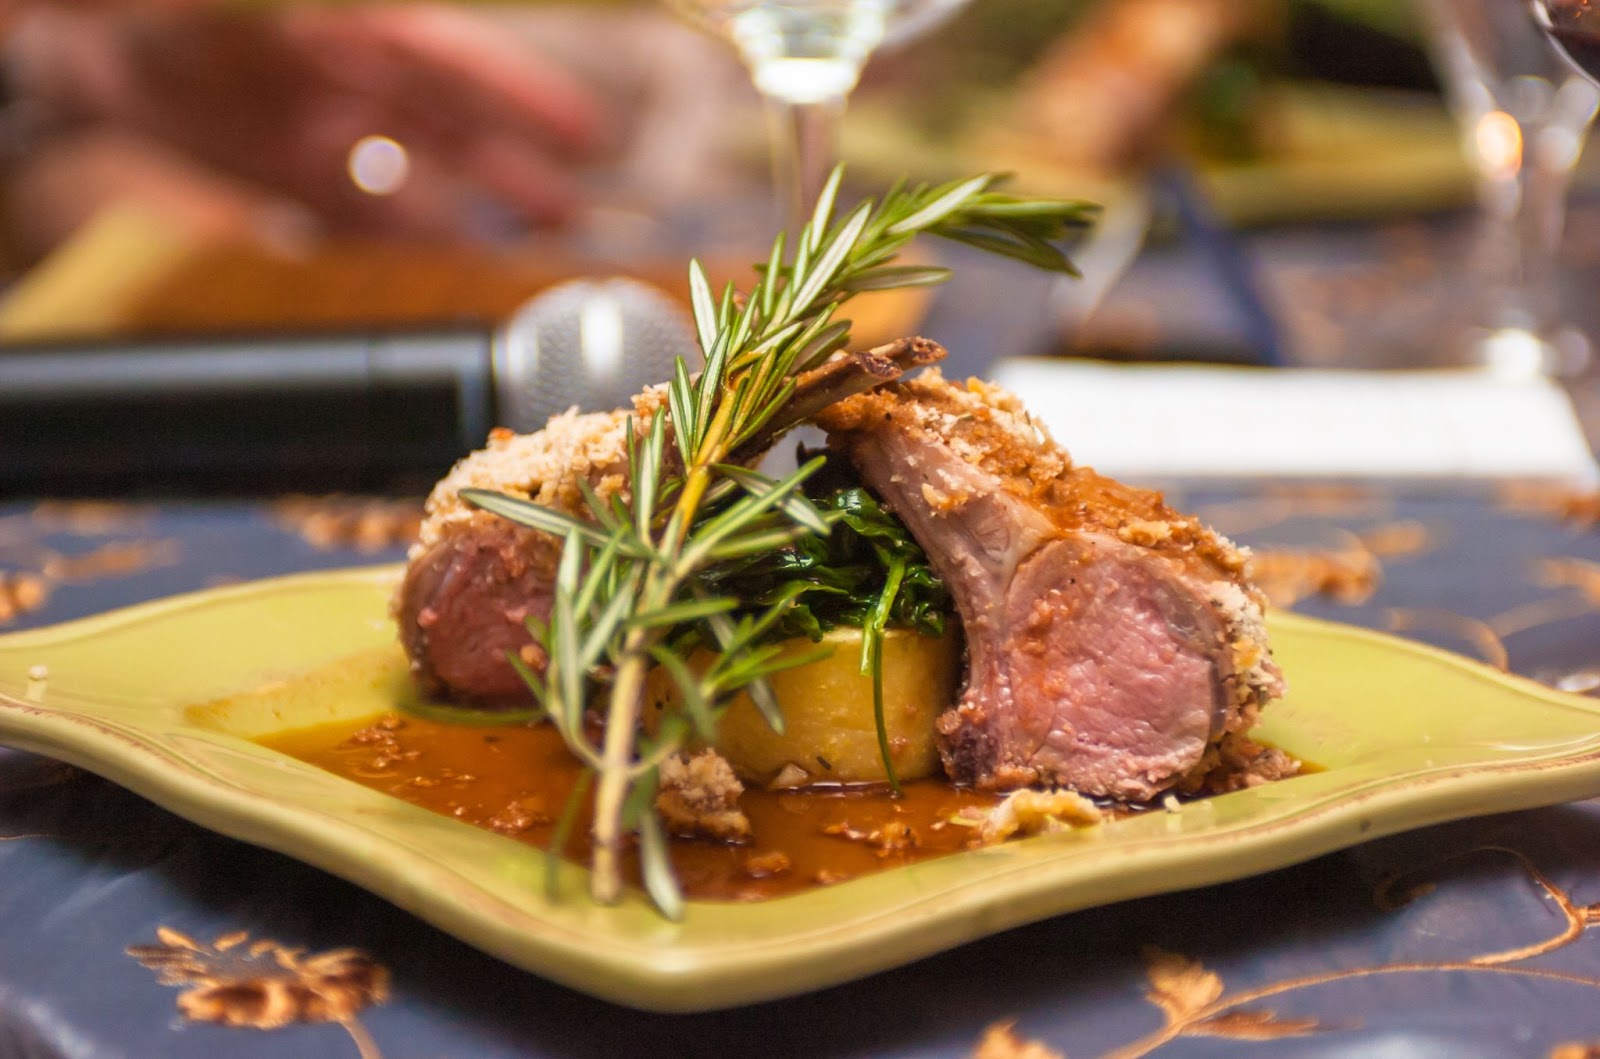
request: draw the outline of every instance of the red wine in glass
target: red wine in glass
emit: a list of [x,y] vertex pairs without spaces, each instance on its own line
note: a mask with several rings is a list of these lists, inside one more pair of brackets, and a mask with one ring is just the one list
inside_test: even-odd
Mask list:
[[1567,57],[1592,80],[1600,83],[1600,4],[1585,0],[1535,0],[1534,9],[1536,20]]

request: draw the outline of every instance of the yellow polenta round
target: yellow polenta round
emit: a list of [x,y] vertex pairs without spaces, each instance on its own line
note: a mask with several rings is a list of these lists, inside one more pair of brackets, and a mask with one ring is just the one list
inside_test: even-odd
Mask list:
[[[773,731],[746,694],[737,695],[719,721],[715,746],[742,778],[764,786],[783,776],[785,784],[883,781],[886,777],[875,726],[872,677],[860,671],[861,630],[840,626],[824,636],[821,646],[834,648],[830,657],[776,674],[769,679],[786,720],[782,734]],[[884,715],[892,762],[900,780],[923,778],[939,771],[934,725],[936,717],[954,704],[960,659],[959,637],[951,632],[938,639],[907,630],[890,630],[885,634],[883,666]],[[653,675],[650,702],[670,701],[672,682],[659,672]],[[803,654],[820,646],[808,640],[793,640],[783,646],[786,653]],[[695,658],[691,664],[706,665],[710,658]]]

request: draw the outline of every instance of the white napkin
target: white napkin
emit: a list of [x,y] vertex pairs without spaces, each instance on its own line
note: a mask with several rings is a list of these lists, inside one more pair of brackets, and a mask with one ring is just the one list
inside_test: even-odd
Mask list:
[[1528,477],[1586,483],[1600,481],[1600,474],[1568,397],[1553,381],[1539,378],[1509,380],[1469,371],[1371,372],[1150,365],[1122,366],[1068,360],[1012,359],[996,365],[995,380],[1018,394],[1078,463],[1120,476],[1292,476],[1446,478]]

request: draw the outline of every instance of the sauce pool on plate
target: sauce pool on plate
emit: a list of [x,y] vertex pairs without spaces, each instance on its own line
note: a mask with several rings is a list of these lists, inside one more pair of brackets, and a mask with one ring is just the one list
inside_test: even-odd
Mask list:
[[[948,821],[964,810],[985,810],[998,803],[1000,796],[953,787],[935,779],[906,784],[899,798],[883,786],[819,787],[780,791],[747,788],[740,802],[752,825],[754,841],[740,846],[700,839],[675,839],[671,844],[672,859],[685,894],[692,899],[746,901],[779,896],[965,849],[973,829]],[[485,725],[449,722],[411,714],[387,714],[284,732],[258,739],[263,745],[405,801],[541,848],[547,848],[581,767],[549,724]],[[563,853],[570,859],[587,864],[589,820],[586,806]],[[637,881],[637,861],[629,850],[628,872]]]

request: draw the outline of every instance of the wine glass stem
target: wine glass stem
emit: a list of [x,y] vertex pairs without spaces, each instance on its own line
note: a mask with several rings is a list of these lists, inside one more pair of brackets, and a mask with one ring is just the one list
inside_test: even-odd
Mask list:
[[785,225],[791,233],[797,234],[807,221],[838,155],[838,136],[846,98],[842,95],[801,102],[770,94],[765,98],[771,140],[774,187]]
[[[1486,300],[1482,307],[1491,328],[1511,327],[1543,335],[1560,317],[1555,264],[1563,227],[1565,198],[1571,178],[1571,165],[1553,164],[1531,155],[1535,145],[1530,143],[1528,153],[1511,170],[1484,175],[1479,186],[1485,227],[1481,248]],[[1536,124],[1523,130],[1534,139],[1542,131]]]

